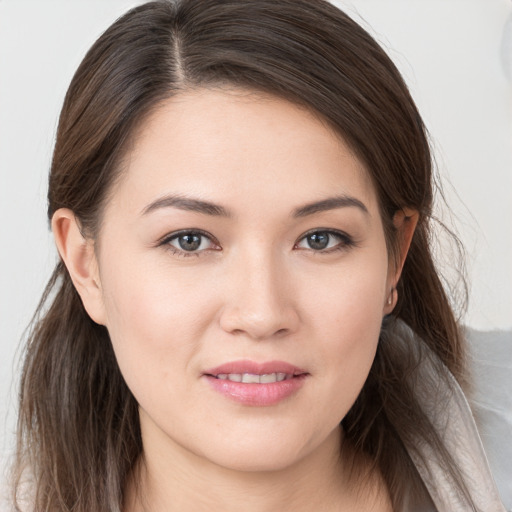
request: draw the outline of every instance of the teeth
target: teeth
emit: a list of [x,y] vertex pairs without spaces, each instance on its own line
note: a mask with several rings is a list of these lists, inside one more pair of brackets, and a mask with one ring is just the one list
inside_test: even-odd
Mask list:
[[265,384],[270,383],[280,382],[293,377],[292,375],[288,375],[285,373],[273,373],[260,375],[254,374],[245,373],[243,374],[218,374],[216,377],[221,380],[229,380],[234,382],[251,383]]
[[246,373],[245,372],[242,376],[242,383],[260,383],[260,376],[258,375]]

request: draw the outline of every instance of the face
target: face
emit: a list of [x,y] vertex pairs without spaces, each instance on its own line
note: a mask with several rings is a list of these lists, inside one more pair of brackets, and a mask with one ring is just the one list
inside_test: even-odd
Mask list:
[[366,170],[339,137],[311,113],[281,99],[234,90],[201,90],[182,94],[165,102],[142,126],[104,213],[97,254],[103,314],[122,373],[139,404],[145,450],[167,454],[179,451],[213,464],[242,471],[284,468],[314,453],[339,435],[339,424],[360,392],[373,361],[392,280],[377,199]]

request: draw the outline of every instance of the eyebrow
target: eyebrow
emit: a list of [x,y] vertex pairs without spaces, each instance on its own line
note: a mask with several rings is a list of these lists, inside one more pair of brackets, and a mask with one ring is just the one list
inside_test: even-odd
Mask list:
[[364,203],[358,199],[347,195],[341,195],[307,204],[294,210],[293,217],[297,218],[306,216],[325,211],[341,208],[350,207],[354,207],[359,209],[366,214],[370,214]]
[[[182,210],[191,211],[212,216],[232,217],[230,211],[220,205],[207,201],[181,195],[169,195],[158,199],[149,204],[142,210],[141,214],[145,215],[162,208],[177,208]],[[341,195],[310,203],[295,209],[291,215],[295,218],[301,218],[321,212],[340,208],[353,207],[357,208],[366,214],[370,213],[362,201],[356,198],[345,195]]]
[[158,199],[151,203],[142,210],[142,215],[145,215],[159,209],[172,207],[187,211],[191,211],[208,215],[215,216],[229,217],[231,216],[230,212],[223,207],[214,203],[180,195],[170,195]]

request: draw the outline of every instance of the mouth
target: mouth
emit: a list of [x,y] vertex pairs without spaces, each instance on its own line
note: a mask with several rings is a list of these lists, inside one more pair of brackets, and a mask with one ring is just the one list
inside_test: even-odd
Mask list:
[[260,363],[248,360],[239,360],[226,363],[208,370],[203,373],[206,375],[221,380],[227,380],[233,382],[252,384],[265,384],[285,381],[308,374],[306,370],[300,368],[292,364],[282,361],[271,361]]
[[276,404],[296,393],[302,386],[309,374],[308,372],[288,363],[280,361],[275,361],[264,363],[258,363],[250,361],[237,361],[227,363],[203,373],[203,377],[207,380],[213,389],[228,398],[244,405],[257,406],[268,406]]
[[297,375],[283,373],[279,372],[279,373],[256,374],[246,373],[231,373],[227,374],[223,373],[210,376],[220,380],[228,380],[232,382],[237,382],[247,384],[267,384],[289,380],[295,377]]

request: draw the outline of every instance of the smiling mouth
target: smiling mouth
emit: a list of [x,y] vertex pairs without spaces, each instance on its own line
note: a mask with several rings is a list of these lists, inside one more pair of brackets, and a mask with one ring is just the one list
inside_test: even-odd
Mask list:
[[257,362],[249,360],[238,360],[225,363],[213,368],[204,371],[204,375],[217,379],[240,383],[255,384],[262,384],[280,382],[293,379],[295,377],[303,376],[308,373],[305,369],[296,366],[285,361],[275,361]]
[[311,374],[305,370],[285,361],[273,361],[259,362],[248,360],[239,360],[225,363],[219,366],[206,370],[202,375],[211,387],[217,392],[231,400],[245,406],[255,406],[260,407],[273,406],[298,393]]
[[[245,406],[256,406],[260,407],[276,405],[295,394],[300,390],[310,374],[291,365],[283,364],[269,364],[259,365],[255,363],[229,363],[216,369],[205,372],[203,376],[213,389],[231,400]],[[242,371],[241,366],[245,366]]]
[[268,384],[290,380],[303,374],[296,375],[278,372],[278,373],[259,374],[243,373],[222,373],[215,375],[210,375],[210,376],[220,380],[227,380],[233,382],[249,384]]

